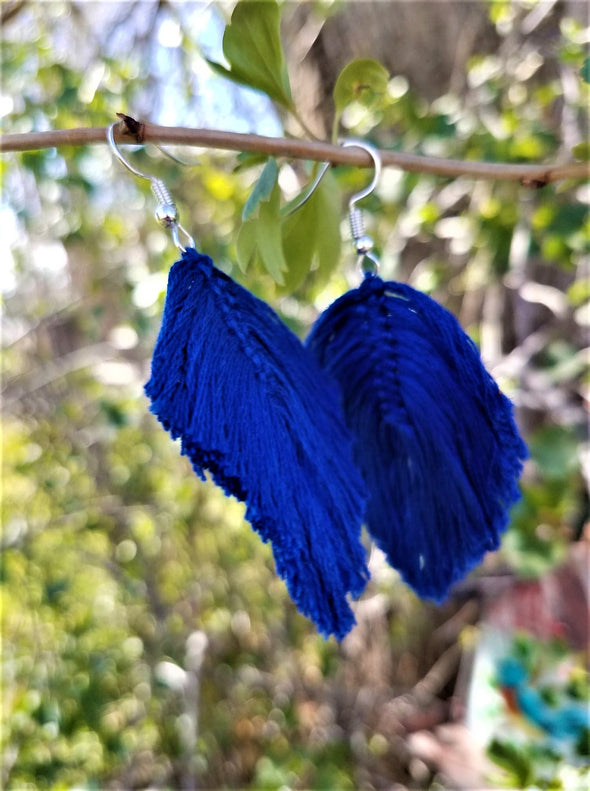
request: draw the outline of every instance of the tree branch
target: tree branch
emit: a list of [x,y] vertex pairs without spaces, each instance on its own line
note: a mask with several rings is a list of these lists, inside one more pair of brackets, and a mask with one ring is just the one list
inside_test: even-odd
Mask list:
[[1,5],[0,10],[0,26],[3,26],[9,22],[13,17],[17,16],[24,7],[26,3],[26,0],[14,0],[14,2],[9,2]]
[[[372,159],[365,151],[315,141],[269,137],[218,130],[160,126],[149,123],[136,124],[137,132],[130,132],[126,115],[115,134],[118,142],[173,144],[245,152],[253,152],[295,159],[307,159],[361,167],[373,167]],[[465,161],[437,158],[386,150],[381,150],[382,165],[397,167],[405,171],[449,177],[464,176],[483,179],[516,181],[527,187],[537,188],[553,182],[568,179],[581,180],[590,177],[590,162],[570,162],[550,164],[519,164]],[[0,152],[32,151],[52,147],[88,145],[106,143],[106,128],[75,128],[62,130],[0,135]]]

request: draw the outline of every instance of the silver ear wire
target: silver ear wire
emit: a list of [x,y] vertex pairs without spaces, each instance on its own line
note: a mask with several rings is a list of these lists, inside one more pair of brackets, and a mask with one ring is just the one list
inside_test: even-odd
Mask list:
[[[380,178],[382,166],[380,153],[375,147],[361,140],[348,139],[342,142],[342,147],[358,147],[370,154],[374,164],[374,173],[372,181],[365,188],[354,195],[349,200],[349,220],[351,232],[361,271],[366,274],[377,274],[379,267],[379,260],[373,251],[374,243],[373,239],[366,234],[363,213],[356,204],[374,192]],[[325,174],[331,166],[331,162],[324,162],[313,181],[305,191],[303,198],[293,206],[290,206],[285,216],[289,216],[299,209],[309,200]]]
[[323,162],[312,183],[305,189],[303,197],[294,205],[289,207],[284,216],[290,216],[305,205],[312,196],[325,174],[331,166],[331,162]]
[[370,154],[374,164],[374,175],[370,184],[349,199],[349,220],[351,232],[358,258],[358,263],[363,274],[377,274],[379,267],[379,260],[373,251],[374,241],[365,231],[364,216],[362,210],[357,207],[358,202],[373,193],[378,183],[381,173],[382,164],[380,155],[377,149],[371,145],[361,140],[348,139],[342,143],[342,147],[358,147]]
[[176,206],[166,185],[162,180],[149,174],[143,173],[126,160],[117,146],[114,139],[114,128],[119,122],[115,122],[107,128],[107,141],[112,152],[115,156],[131,173],[140,178],[150,181],[152,190],[157,202],[155,213],[156,219],[160,225],[170,231],[175,245],[183,254],[186,250],[180,241],[180,232],[186,239],[188,246],[195,247],[194,239],[178,221],[178,214]]
[[185,167],[193,167],[201,164],[199,159],[190,162],[173,153],[162,145],[160,144],[155,144],[158,149],[166,156],[173,161]]

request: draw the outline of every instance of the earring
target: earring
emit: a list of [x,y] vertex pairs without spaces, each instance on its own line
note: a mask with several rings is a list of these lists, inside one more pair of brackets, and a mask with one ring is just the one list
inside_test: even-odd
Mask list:
[[[364,486],[352,458],[351,438],[338,407],[338,386],[271,308],[216,268],[210,258],[197,252],[190,236],[178,223],[176,208],[164,183],[130,166],[114,143],[114,123],[107,132],[109,146],[119,161],[139,177],[149,179],[158,203],[156,218],[171,234],[182,255],[170,270],[162,323],[152,360],[151,376],[145,387],[154,414],[174,439],[181,438],[181,452],[189,458],[197,475],[204,479],[206,470],[223,490],[246,504],[246,518],[264,541],[271,541],[277,573],[285,580],[289,593],[301,612],[312,619],[325,637],[332,633],[340,640],[356,622],[346,597],[360,595],[369,577],[360,535],[365,502]],[[179,230],[187,238],[187,247],[180,245]]]
[[483,365],[477,348],[451,313],[427,296],[405,284],[383,281],[378,275],[378,260],[372,251],[373,242],[364,232],[363,216],[355,203],[372,192],[377,183],[381,165],[377,150],[363,142],[347,141],[343,145],[363,148],[372,157],[376,171],[372,184],[349,201],[351,231],[364,275],[363,284],[338,299],[317,319],[306,344],[324,369],[339,381],[347,424],[353,432],[355,459],[363,475],[369,496],[365,516],[367,528],[392,565],[419,595],[439,602],[446,598],[449,588],[481,560],[485,552],[499,547],[500,535],[507,525],[509,508],[520,496],[517,483],[527,451],[513,419],[512,406]]

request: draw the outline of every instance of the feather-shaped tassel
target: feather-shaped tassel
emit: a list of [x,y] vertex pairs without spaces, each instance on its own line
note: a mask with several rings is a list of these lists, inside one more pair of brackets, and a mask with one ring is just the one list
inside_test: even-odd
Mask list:
[[485,552],[499,547],[500,535],[507,525],[509,506],[520,497],[517,483],[527,451],[513,420],[512,406],[483,366],[477,348],[448,311],[427,296],[404,284],[382,281],[377,275],[368,274],[359,288],[344,295],[321,314],[306,343],[324,369],[339,381],[343,395],[346,421],[355,438],[355,457],[366,482],[369,498],[366,513],[367,528],[392,565],[419,595],[439,602],[447,596],[450,586],[480,562]]
[[355,622],[346,594],[359,595],[369,578],[360,534],[365,502],[364,487],[352,457],[352,442],[340,410],[338,387],[270,308],[213,266],[212,260],[189,247],[170,271],[162,325],[153,357],[151,377],[145,388],[153,412],[174,438],[181,438],[181,449],[202,478],[206,469],[224,490],[247,504],[246,517],[265,542],[271,540],[277,572],[285,581],[290,594],[300,611],[312,619],[323,634],[342,638]]

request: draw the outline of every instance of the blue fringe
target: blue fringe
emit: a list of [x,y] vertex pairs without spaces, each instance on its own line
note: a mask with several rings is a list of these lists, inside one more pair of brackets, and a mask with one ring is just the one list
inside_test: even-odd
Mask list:
[[365,503],[364,484],[353,462],[351,438],[338,407],[339,397],[337,386],[271,309],[213,266],[211,259],[189,248],[170,271],[163,319],[152,362],[151,377],[145,388],[154,414],[175,439],[181,438],[181,452],[188,457],[200,478],[206,469],[225,492],[246,503],[246,517],[265,542],[271,540],[277,572],[285,581],[290,594],[300,611],[312,619],[325,637],[332,633],[340,640],[356,622],[345,595],[360,595],[368,578],[364,550],[359,540]]
[[482,365],[479,352],[452,315],[432,299],[408,286],[367,275],[360,287],[337,300],[317,321],[306,344],[321,364],[341,385],[347,423],[355,438],[355,458],[365,479],[369,495],[366,516],[367,528],[392,565],[420,596],[438,601],[446,599],[450,587],[481,560],[485,552],[496,549],[507,523],[509,507],[520,497],[518,481],[527,452],[513,419],[511,404]]

